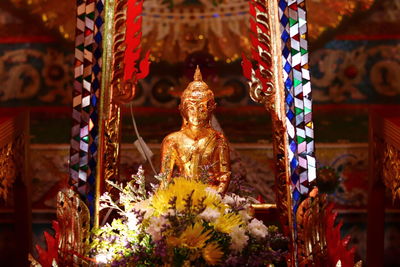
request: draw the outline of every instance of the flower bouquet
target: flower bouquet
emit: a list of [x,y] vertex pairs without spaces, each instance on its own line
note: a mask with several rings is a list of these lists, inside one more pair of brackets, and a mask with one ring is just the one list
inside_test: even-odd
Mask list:
[[[221,195],[205,183],[185,178],[174,178],[172,182],[168,184],[163,181],[161,188],[153,185],[153,193],[146,193],[143,170],[139,169],[133,180],[124,187],[115,183],[111,183],[120,193],[118,202],[113,200],[109,194],[105,193],[101,198],[101,208],[109,208],[116,209],[120,217],[115,219],[111,223],[94,230],[90,253],[100,265],[107,266],[264,266],[281,260],[285,252],[281,250],[272,248],[276,244],[285,242],[285,238],[278,232],[275,226],[266,227],[261,221],[251,217],[249,213],[251,204],[249,200],[234,194]],[[158,180],[164,179],[159,175]]]

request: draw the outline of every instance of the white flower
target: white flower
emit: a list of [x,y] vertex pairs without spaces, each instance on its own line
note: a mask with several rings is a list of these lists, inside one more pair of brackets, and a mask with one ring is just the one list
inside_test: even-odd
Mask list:
[[140,211],[145,212],[144,217],[145,220],[149,219],[153,214],[154,213],[154,209],[151,207],[150,206],[150,199],[147,199],[136,203],[133,205],[133,209]]
[[230,195],[225,195],[222,201],[226,204],[230,206],[240,206],[245,204],[246,203],[246,199],[235,194],[231,193]]
[[150,234],[152,237],[153,241],[157,241],[161,239],[162,237],[162,233],[161,233],[163,229],[168,223],[167,219],[166,219],[163,217],[151,217],[150,219],[148,229],[147,227],[146,232]]
[[230,248],[235,251],[241,251],[246,245],[248,241],[249,237],[245,234],[245,230],[242,228],[238,226],[236,226],[231,230],[233,231],[229,234],[232,240],[232,242]]
[[222,201],[226,204],[231,205],[232,205],[236,202],[235,201],[233,197],[229,195],[225,195]]
[[242,197],[236,195],[235,199],[237,203],[241,203],[246,202],[246,198]]
[[132,213],[128,213],[127,216],[128,220],[127,221],[127,225],[129,230],[135,230],[135,232],[138,228],[138,220],[136,216],[136,214]]
[[216,220],[220,216],[220,212],[218,210],[208,207],[200,214],[199,213],[199,217],[205,220],[205,221],[212,222]]
[[248,210],[246,209],[242,210],[241,210],[238,212],[241,216],[243,220],[243,221],[247,222],[252,218],[249,214]]
[[173,216],[177,215],[176,214],[175,210],[173,209],[168,209],[166,215]]
[[107,260],[107,256],[103,254],[98,254],[100,255],[96,255],[95,258],[97,263],[105,263],[109,262]]
[[109,262],[113,259],[113,255],[112,252],[110,252],[106,254],[99,254],[95,256],[96,262],[98,263],[102,263],[104,264]]
[[148,207],[145,212],[144,217],[145,220],[149,219],[154,213],[154,209],[150,207]]
[[249,229],[250,234],[257,238],[265,238],[268,232],[268,228],[263,224],[263,222],[254,218],[248,226],[248,231]]

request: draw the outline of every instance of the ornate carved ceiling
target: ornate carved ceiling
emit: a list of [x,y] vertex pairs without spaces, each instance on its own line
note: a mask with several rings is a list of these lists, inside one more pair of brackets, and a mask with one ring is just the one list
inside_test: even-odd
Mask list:
[[[171,61],[182,60],[193,51],[206,50],[218,60],[232,61],[238,58],[243,50],[247,51],[248,47],[247,30],[248,20],[247,11],[248,5],[246,0],[145,0],[144,5],[143,42],[145,50],[151,46],[153,60],[165,59]],[[14,4],[11,9],[21,10],[26,18],[27,12],[43,25],[68,42],[72,42],[74,38],[75,24],[75,1],[39,0],[2,0]],[[337,27],[343,19],[352,15],[361,10],[368,10],[375,0],[307,0],[308,9],[309,33],[311,43],[329,29]],[[24,22],[24,27],[30,27],[35,28],[37,23],[30,25]],[[28,28],[23,32],[30,32]]]

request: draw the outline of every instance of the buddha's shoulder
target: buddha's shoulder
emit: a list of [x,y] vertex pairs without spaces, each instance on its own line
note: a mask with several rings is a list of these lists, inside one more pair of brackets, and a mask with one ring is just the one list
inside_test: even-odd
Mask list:
[[214,132],[214,133],[217,139],[218,140],[222,141],[226,141],[226,137],[220,132],[214,129],[211,130]]
[[163,143],[174,143],[178,141],[179,141],[180,138],[182,138],[183,134],[181,131],[175,131],[177,132],[173,132],[169,134],[163,139]]

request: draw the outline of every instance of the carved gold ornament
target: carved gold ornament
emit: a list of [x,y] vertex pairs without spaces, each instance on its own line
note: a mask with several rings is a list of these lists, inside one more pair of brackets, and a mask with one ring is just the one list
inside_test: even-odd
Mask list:
[[6,201],[16,179],[16,177],[22,174],[24,158],[24,147],[25,141],[24,134],[21,134],[10,143],[5,144],[0,150],[0,199]]
[[326,230],[326,223],[323,219],[325,214],[326,206],[327,208],[326,196],[319,194],[317,189],[313,189],[310,193],[309,197],[304,200],[299,206],[296,216],[296,220],[298,227],[297,238],[299,262],[301,266],[306,266],[322,259],[326,257],[327,252]]
[[124,104],[128,103],[134,98],[135,92],[136,81],[132,80],[125,81],[124,78],[124,58],[126,47],[125,41],[126,37],[127,2],[127,0],[120,0],[116,1],[115,8],[113,23],[114,32],[113,36],[112,59],[112,74],[111,83],[112,97],[112,101],[120,104]]
[[99,173],[104,173],[104,177],[100,178],[100,181],[112,179],[117,180],[119,175],[118,171],[119,161],[119,149],[121,134],[121,125],[120,104],[127,104],[134,99],[137,81],[147,76],[149,69],[149,61],[148,63],[149,52],[147,52],[144,58],[140,60],[140,50],[142,20],[141,15],[143,0],[117,0],[108,3],[105,19],[104,33],[105,39],[103,46],[105,52],[103,55],[103,61],[101,107],[102,119],[104,123],[100,128],[101,136],[105,136],[103,149],[107,159],[103,165],[102,161],[99,165],[104,166],[104,170],[100,170]]
[[387,188],[391,190],[393,201],[400,198],[400,150],[388,143],[384,143],[383,146],[382,175],[384,183]]
[[[101,93],[101,105],[100,109],[101,117],[99,130],[101,138],[100,141],[100,150],[99,165],[96,184],[96,205],[98,205],[98,198],[103,190],[104,181],[118,179],[119,175],[119,164],[121,117],[120,104],[129,102],[134,97],[135,89],[135,84],[130,81],[124,82],[124,55],[126,47],[125,42],[126,32],[127,0],[116,0],[108,3],[108,11],[105,15],[104,35],[105,37],[104,43],[103,66],[102,79],[103,81]],[[97,225],[99,215],[97,210],[95,216],[95,225]]]
[[271,113],[273,133],[273,147],[275,166],[275,196],[280,223],[286,236],[290,239],[290,253],[287,264],[290,266],[294,265],[297,257],[294,243],[296,239],[293,227],[293,214],[292,209],[290,172],[288,158],[288,142],[286,124],[283,81],[282,66],[282,61],[271,55],[278,55],[282,52],[281,45],[277,1],[254,0],[251,4],[250,12],[252,16],[250,21],[254,34],[252,39],[253,51],[252,50],[253,59],[257,61],[258,69],[254,69],[252,63],[243,56],[243,63],[244,76],[250,80],[250,95],[253,100],[264,105],[267,111]]
[[250,80],[249,84],[250,88],[250,96],[253,101],[264,104],[268,111],[273,111],[275,103],[276,80],[274,80],[274,73],[278,73],[277,64],[277,58],[272,57],[272,53],[278,53],[277,46],[277,42],[272,42],[272,40],[276,40],[274,30],[276,15],[274,15],[274,4],[269,4],[263,0],[256,0],[252,5],[253,7],[250,12],[253,16],[250,21],[251,27],[255,29],[256,34],[252,39],[253,49],[252,53],[255,60],[257,61],[258,69],[253,69],[250,61],[245,58],[243,60],[244,75]]
[[80,199],[79,195],[70,189],[68,189],[59,192],[57,196],[57,217],[59,224],[60,238],[58,247],[59,249],[59,254],[60,266],[79,266],[71,263],[77,263],[81,262],[83,257],[87,252],[89,241],[90,214],[88,209],[84,202]]

